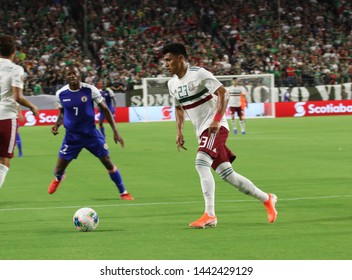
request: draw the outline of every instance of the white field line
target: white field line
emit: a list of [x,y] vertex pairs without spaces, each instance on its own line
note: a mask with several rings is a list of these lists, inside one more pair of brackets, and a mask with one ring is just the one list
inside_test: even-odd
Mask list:
[[[241,135],[239,136],[229,136],[228,138],[229,140],[242,141],[255,141],[259,140],[276,141],[281,141],[286,140],[291,141],[301,140],[304,138],[296,138],[290,137],[282,138],[284,137],[278,138],[260,137],[255,137],[251,138],[247,136],[243,136]],[[304,139],[304,141],[308,140],[312,140],[310,139]],[[313,139],[314,141],[318,141],[317,139]]]
[[[132,203],[124,204],[126,203],[116,204],[90,205],[88,206],[94,208],[109,207],[133,207],[144,206],[167,205],[173,205],[198,204],[204,202],[196,201],[198,202],[192,201],[184,202],[162,202],[140,203]],[[290,198],[279,198],[279,202],[284,201],[288,201],[311,200],[336,199],[352,198],[352,195],[332,195],[330,196],[304,197]],[[72,206],[58,206],[48,207],[14,208],[6,208],[0,209],[0,212],[11,211],[18,211],[41,210],[49,210],[78,208],[83,207],[82,205],[78,206],[70,205]],[[220,200],[216,203],[245,203],[258,202],[254,199],[252,200]]]

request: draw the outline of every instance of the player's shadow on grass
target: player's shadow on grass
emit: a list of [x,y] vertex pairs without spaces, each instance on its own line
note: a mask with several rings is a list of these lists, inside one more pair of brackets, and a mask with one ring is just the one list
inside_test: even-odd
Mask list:
[[91,197],[90,200],[95,201],[110,202],[132,202],[130,201],[122,201],[120,197],[118,196],[112,198],[111,197],[107,198],[101,198]]
[[73,227],[72,230],[62,230],[56,229],[58,230],[53,229],[53,230],[40,231],[42,234],[43,232],[49,235],[51,234],[55,235],[59,233],[62,234],[74,234],[91,235],[102,234],[108,232],[122,232],[126,231],[122,228],[111,229],[111,228],[104,229],[100,229],[100,228],[93,231],[83,232],[81,232],[77,230]]

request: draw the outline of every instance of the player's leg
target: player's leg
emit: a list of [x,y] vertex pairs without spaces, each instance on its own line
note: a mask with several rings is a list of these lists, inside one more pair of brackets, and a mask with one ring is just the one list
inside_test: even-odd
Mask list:
[[63,179],[65,172],[65,171],[67,167],[71,161],[72,160],[67,160],[63,158],[59,157],[58,157],[56,165],[54,171],[54,175],[58,181],[61,181]]
[[242,118],[242,116],[243,112],[241,107],[235,107],[235,115],[236,113],[239,119],[240,126],[242,134],[245,134],[244,129],[244,122]]
[[238,110],[238,114],[240,122],[241,132],[242,134],[246,134],[245,122],[244,115],[244,111],[240,106],[240,110]]
[[20,135],[20,134],[17,130],[16,137],[16,145],[18,149],[18,156],[21,157],[23,156],[22,147],[22,143]]
[[231,119],[231,121],[233,129],[233,133],[236,134],[237,134],[237,127],[235,117],[235,107],[230,107]]
[[200,151],[198,151],[196,158],[195,166],[200,178],[201,187],[205,204],[205,209],[204,213],[200,218],[195,221],[190,223],[189,226],[195,228],[215,227],[217,224],[217,219],[215,213],[215,182],[211,170],[212,158],[208,155]]
[[104,120],[105,118],[103,113],[101,112],[100,111],[99,120],[99,129],[102,135],[105,137],[105,131],[104,124],[103,126]]
[[128,193],[126,189],[121,175],[118,169],[111,159],[109,155],[109,151],[104,139],[100,133],[96,130],[96,135],[90,138],[85,140],[85,148],[98,158],[102,163],[107,170],[110,178],[115,184],[120,194],[121,199],[126,200],[134,200],[134,198]]
[[57,159],[56,165],[54,169],[54,175],[55,177],[51,183],[48,188],[48,192],[49,194],[53,194],[57,189],[64,178],[65,176],[65,171],[71,160],[67,160],[59,156]]
[[196,157],[195,166],[199,176],[204,200],[205,204],[205,210],[203,215],[197,220],[189,224],[192,227],[196,228],[200,228],[211,227],[216,226],[217,220],[215,213],[215,183],[213,175],[211,169],[213,163],[213,159],[216,155],[217,145],[217,140],[218,134],[214,134],[208,135],[207,130],[201,135],[198,150]]
[[0,120],[0,188],[1,188],[5,180],[5,179],[10,167],[10,159],[14,156],[15,138],[16,133],[17,129],[17,123],[15,119],[8,119],[4,120]]
[[57,189],[65,177],[65,171],[69,164],[72,160],[77,158],[79,154],[83,147],[82,139],[76,139],[77,136],[73,136],[68,133],[66,133],[59,151],[57,160],[56,165],[54,169],[54,175],[55,177],[49,186],[48,191],[49,194],[53,194]]
[[227,182],[234,186],[241,192],[245,194],[250,195],[258,199],[263,202],[265,202],[269,198],[267,193],[266,193],[262,191],[254,185],[252,181],[251,181],[247,178],[239,174],[234,171],[230,162],[224,162],[217,167],[215,171],[220,175],[221,179],[222,179]]
[[128,193],[126,189],[121,175],[118,169],[115,164],[114,165],[110,158],[108,154],[105,156],[98,159],[103,163],[103,164],[107,170],[111,180],[113,181],[118,189],[120,196],[122,200],[134,200],[134,198]]
[[205,204],[205,213],[208,213],[209,216],[215,216],[215,183],[214,178],[211,171],[211,167],[213,160],[210,156],[203,152],[198,151],[196,156],[195,167],[199,175],[201,186]]
[[252,196],[263,202],[266,209],[268,213],[268,222],[274,222],[277,216],[277,212],[275,208],[275,204],[278,198],[273,194],[269,194],[264,192],[260,189],[251,181],[247,178],[235,172],[232,167],[231,163],[227,161],[220,164],[216,167],[215,171],[219,174],[222,179],[238,189],[241,193]]
[[269,194],[264,192],[256,186],[250,180],[234,171],[231,164],[235,159],[236,157],[229,148],[225,144],[229,132],[225,128],[221,127],[217,137],[214,145],[217,144],[217,154],[213,156],[214,160],[212,166],[213,169],[219,174],[222,179],[238,189],[240,191],[245,194],[250,195],[254,197],[263,202],[268,214],[268,222],[274,222],[277,216],[277,212],[275,208],[275,204],[278,198],[273,194]]
[[5,180],[7,174],[9,170],[9,163],[10,159],[6,158],[0,157],[0,188],[1,188]]

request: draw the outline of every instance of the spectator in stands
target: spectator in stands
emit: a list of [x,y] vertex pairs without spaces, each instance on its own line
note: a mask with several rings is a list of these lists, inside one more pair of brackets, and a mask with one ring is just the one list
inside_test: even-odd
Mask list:
[[108,84],[108,88],[109,87],[114,91],[112,92],[119,93],[125,93],[127,88],[126,86],[126,82],[121,78],[114,80],[114,82],[109,86]]
[[286,79],[288,87],[295,87],[296,85],[296,71],[295,67],[293,67],[292,63],[289,63],[285,70],[286,71],[286,75],[287,79]]
[[39,95],[43,94],[42,83],[39,81],[34,85],[33,90],[33,95]]

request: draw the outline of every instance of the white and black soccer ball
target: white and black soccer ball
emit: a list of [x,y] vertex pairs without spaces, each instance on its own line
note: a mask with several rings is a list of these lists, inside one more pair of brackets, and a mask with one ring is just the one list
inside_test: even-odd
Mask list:
[[76,211],[73,217],[73,221],[74,225],[77,230],[85,232],[87,231],[91,231],[95,230],[98,226],[99,222],[99,217],[95,210],[91,208],[87,207],[83,207],[85,208],[81,208]]

